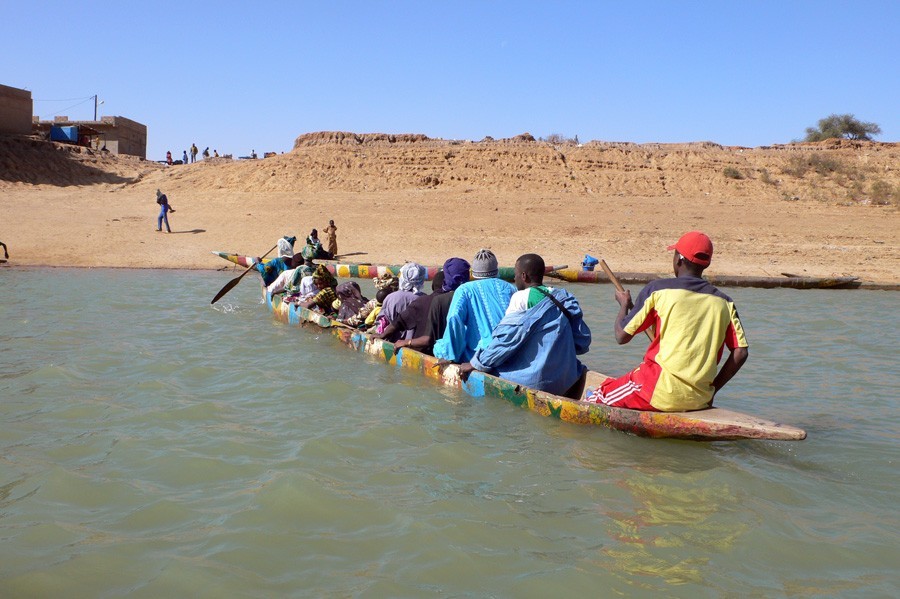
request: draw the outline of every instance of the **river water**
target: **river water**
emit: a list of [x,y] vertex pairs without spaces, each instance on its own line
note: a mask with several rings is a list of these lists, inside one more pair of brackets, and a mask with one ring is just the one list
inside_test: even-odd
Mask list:
[[[897,507],[900,424],[896,293],[872,291],[725,290],[736,300],[751,343],[751,360],[717,399],[717,404],[806,428],[805,442],[736,441],[708,443],[646,439],[541,417],[494,398],[475,399],[350,351],[325,333],[277,324],[260,304],[256,282],[249,278],[213,307],[208,300],[236,273],[3,268],[0,279],[0,597],[399,597],[792,596],[890,597],[900,595],[900,523]],[[573,285],[595,337],[587,365],[604,372],[619,373],[638,363],[644,344],[616,347],[611,331],[616,306],[610,286]]]

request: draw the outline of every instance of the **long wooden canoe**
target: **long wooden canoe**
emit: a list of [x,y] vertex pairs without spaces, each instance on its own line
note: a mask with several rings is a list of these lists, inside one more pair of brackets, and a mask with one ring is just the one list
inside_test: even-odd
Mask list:
[[[806,432],[798,428],[719,408],[688,412],[664,413],[638,411],[573,400],[528,388],[500,378],[476,371],[471,373],[466,382],[462,382],[457,365],[440,365],[437,358],[408,348],[395,351],[392,343],[376,339],[358,330],[346,326],[318,313],[283,301],[277,296],[273,298],[263,290],[265,302],[276,318],[285,323],[296,325],[311,323],[328,330],[345,345],[395,366],[412,370],[444,385],[457,388],[474,397],[492,397],[501,398],[543,415],[574,423],[604,426],[646,437],[712,441],[717,440],[742,439],[799,440],[806,438]],[[607,376],[590,370],[586,380],[582,399],[601,383]]]
[[[837,277],[804,277],[786,274],[781,277],[766,277],[731,275],[712,275],[708,274],[703,276],[714,285],[725,287],[786,288],[801,289],[856,289],[862,284],[858,277],[851,276]],[[588,271],[572,269],[558,269],[548,275],[568,282],[589,283],[610,283],[608,276],[603,271]],[[662,277],[655,273],[616,272],[616,276],[623,284],[645,284]]]
[[[403,265],[379,265],[348,263],[325,263],[320,261],[338,278],[375,278],[389,273],[398,276]],[[212,251],[212,253],[228,261],[240,266],[249,267],[255,259],[254,257],[232,253]],[[499,267],[498,278],[509,281],[514,281],[514,267]],[[426,266],[426,280],[431,280],[443,267],[435,266]],[[566,265],[545,267],[545,271],[549,273],[559,269],[566,269]]]

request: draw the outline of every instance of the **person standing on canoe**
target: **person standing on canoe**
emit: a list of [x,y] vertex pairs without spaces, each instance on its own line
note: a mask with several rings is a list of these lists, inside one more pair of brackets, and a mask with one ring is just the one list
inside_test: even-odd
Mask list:
[[456,291],[450,304],[444,334],[434,345],[434,357],[456,363],[469,362],[477,349],[485,346],[490,342],[493,329],[503,317],[515,290],[511,284],[497,278],[499,271],[497,258],[490,250],[482,249],[476,255],[472,264],[471,275],[474,280],[460,286]]
[[588,352],[592,338],[590,330],[583,320],[583,313],[576,298],[566,290],[543,287],[545,262],[538,254],[525,254],[515,262],[515,285],[518,290],[513,296],[505,316],[494,329],[489,343],[476,351],[470,362],[460,366],[460,373],[464,377],[474,369],[492,374],[529,388],[580,399],[586,369],[576,356]]
[[[626,344],[637,334],[654,326],[655,333],[641,365],[631,372],[619,378],[608,378],[584,400],[617,407],[664,412],[697,410],[711,407],[715,395],[742,367],[748,356],[748,343],[733,300],[701,277],[704,269],[710,265],[713,253],[713,245],[709,237],[697,230],[683,235],[669,250],[674,250],[673,267],[675,278],[655,280],[639,292],[636,305],[632,303],[630,292],[615,292],[620,308],[614,325],[616,341],[620,344]],[[717,366],[726,345],[730,353],[720,371]]]

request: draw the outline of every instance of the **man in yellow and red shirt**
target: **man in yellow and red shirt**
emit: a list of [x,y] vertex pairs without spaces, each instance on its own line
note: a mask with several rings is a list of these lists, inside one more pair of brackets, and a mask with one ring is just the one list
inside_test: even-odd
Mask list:
[[[621,377],[607,379],[584,400],[617,407],[665,412],[698,410],[711,407],[714,396],[742,367],[748,356],[748,345],[733,300],[701,277],[711,262],[714,247],[709,237],[697,230],[682,236],[669,250],[674,250],[673,267],[676,277],[650,282],[639,294],[634,305],[629,291],[615,292],[620,308],[615,324],[615,336],[619,344],[628,343],[635,335],[652,327],[655,332],[640,367]],[[730,352],[720,371],[718,365],[726,345]]]

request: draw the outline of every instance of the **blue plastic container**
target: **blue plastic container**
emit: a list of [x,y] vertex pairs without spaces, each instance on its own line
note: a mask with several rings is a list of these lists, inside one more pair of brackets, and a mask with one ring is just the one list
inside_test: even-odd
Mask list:
[[78,141],[78,126],[52,126],[50,132],[50,137],[51,141],[55,141],[77,143]]

